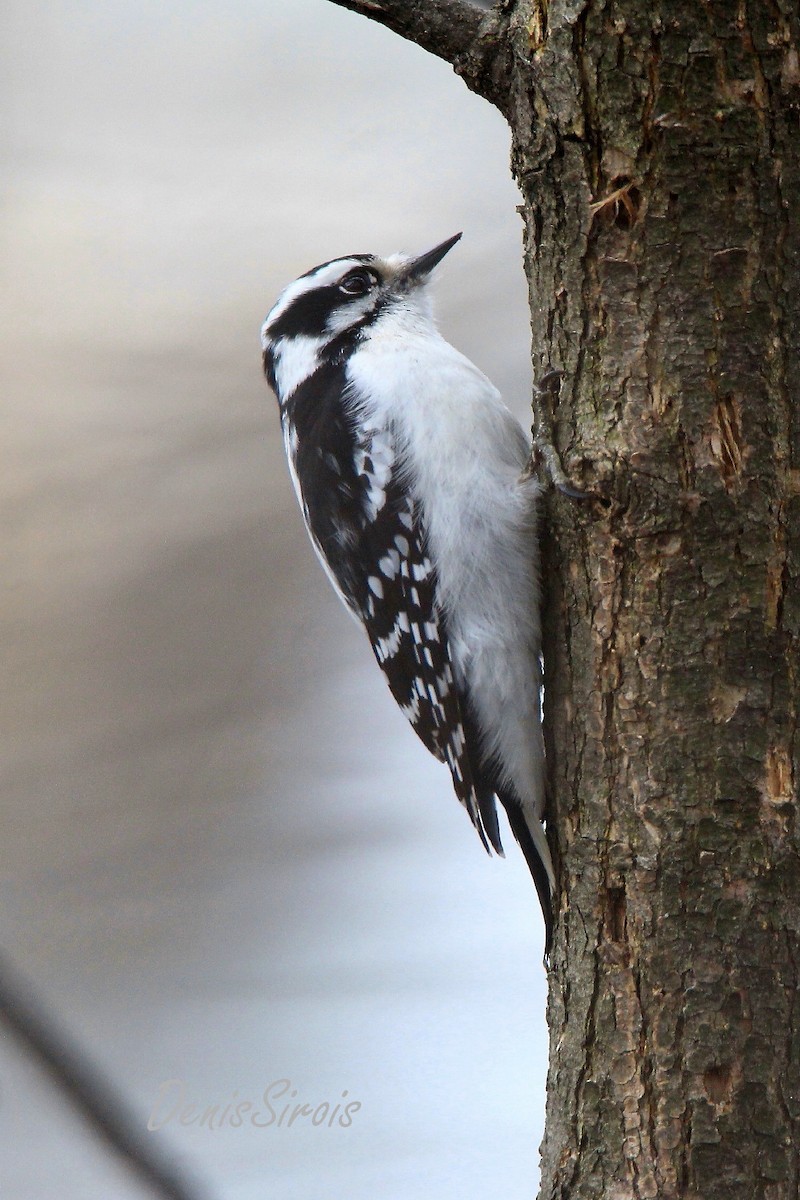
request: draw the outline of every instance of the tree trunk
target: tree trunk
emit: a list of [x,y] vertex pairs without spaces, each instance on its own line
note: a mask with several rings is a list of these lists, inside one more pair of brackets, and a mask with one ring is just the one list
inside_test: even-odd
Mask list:
[[562,444],[573,474],[607,493],[607,507],[552,504],[547,551],[547,731],[555,800],[551,817],[561,864],[560,920],[550,988],[551,1060],[541,1196],[547,1198],[790,1199],[800,1194],[800,1008],[800,860],[796,814],[800,656],[800,160],[798,28],[786,5],[668,0],[654,6],[628,2],[518,11],[512,31],[516,48],[530,46],[530,70],[515,81],[511,110],[515,172],[523,190],[535,355],[563,365]]
[[551,1048],[541,1200],[794,1200],[800,1193],[800,847],[797,824],[800,682],[800,29],[796,0],[587,0],[509,0],[463,33],[470,5],[435,1],[439,25],[450,6],[459,14],[450,38],[413,17],[414,3],[350,3],[454,62],[466,81],[506,112],[513,135],[512,167],[523,193],[535,372],[549,362],[565,371],[557,422],[560,449],[573,482],[601,493],[600,500],[551,499],[544,535],[546,615],[546,732],[552,787],[549,828],[559,864],[560,893],[549,1005]]

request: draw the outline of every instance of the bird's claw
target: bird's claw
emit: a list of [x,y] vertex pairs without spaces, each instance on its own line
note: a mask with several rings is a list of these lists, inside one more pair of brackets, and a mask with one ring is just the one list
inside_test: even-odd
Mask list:
[[541,466],[553,485],[560,493],[574,500],[584,500],[592,498],[596,493],[578,488],[571,483],[564,470],[553,438],[552,400],[557,396],[563,372],[549,367],[539,380],[534,381],[534,423],[532,429],[532,445],[531,458],[525,473],[526,477],[539,475]]

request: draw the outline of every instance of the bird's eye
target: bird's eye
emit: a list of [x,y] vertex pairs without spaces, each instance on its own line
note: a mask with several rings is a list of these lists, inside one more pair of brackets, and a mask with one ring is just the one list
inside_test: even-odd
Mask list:
[[377,278],[373,272],[359,268],[348,273],[340,283],[339,290],[347,296],[361,296],[367,294],[378,282]]

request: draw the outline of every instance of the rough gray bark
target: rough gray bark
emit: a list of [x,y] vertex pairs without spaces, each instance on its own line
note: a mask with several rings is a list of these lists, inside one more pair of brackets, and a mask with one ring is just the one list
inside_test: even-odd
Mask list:
[[[545,533],[547,741],[554,800],[549,824],[560,867],[559,917],[550,983],[551,1054],[541,1200],[794,1200],[800,1193],[800,846],[797,823],[800,689],[800,28],[796,0],[507,0],[471,27],[472,45],[424,42],[422,5],[380,4],[416,14],[399,31],[454,62],[468,83],[507,113],[513,137],[512,167],[523,193],[535,369],[552,362],[566,372],[557,423],[569,475],[606,497],[589,505],[553,498]],[[350,4],[371,16],[375,4]]]
[[511,50],[504,4],[487,10],[465,0],[333,0],[338,6],[367,16],[450,63],[472,89],[488,99],[503,111],[510,97]]

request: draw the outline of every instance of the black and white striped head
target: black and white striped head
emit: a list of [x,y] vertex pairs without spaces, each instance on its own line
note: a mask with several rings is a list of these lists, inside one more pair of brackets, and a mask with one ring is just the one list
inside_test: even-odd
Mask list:
[[356,254],[329,261],[312,269],[287,287],[269,313],[262,327],[261,336],[265,373],[280,402],[284,402],[302,381],[314,373],[319,366],[349,353],[360,338],[377,322],[394,312],[411,310],[429,320],[431,313],[425,286],[432,271],[461,237],[460,233],[415,258],[399,254],[383,259],[371,254]]

